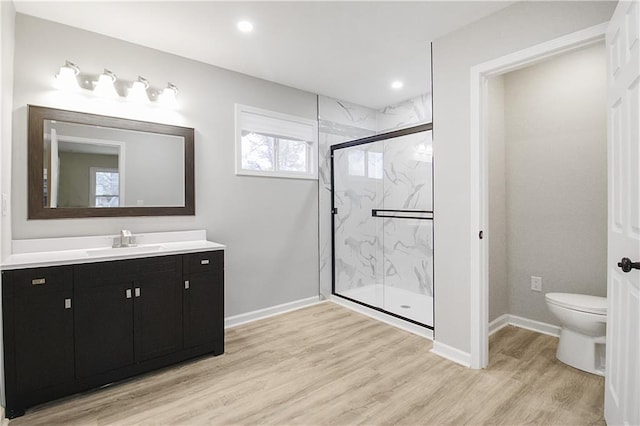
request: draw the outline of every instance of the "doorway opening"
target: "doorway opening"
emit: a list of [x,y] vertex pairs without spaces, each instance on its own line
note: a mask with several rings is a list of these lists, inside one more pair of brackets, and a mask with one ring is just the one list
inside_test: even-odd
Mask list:
[[[474,67],[471,72],[471,229],[483,230],[485,235],[490,235],[489,212],[489,120],[489,79],[514,71],[522,69],[569,52],[573,52],[603,41],[606,28],[606,23],[580,31],[569,35]],[[477,232],[471,232],[470,248],[471,252],[470,262],[471,278],[471,368],[484,368],[488,365],[489,315],[489,254],[488,239],[480,239]]]
[[[510,324],[558,337],[563,323],[548,307],[546,297],[566,297],[577,302],[582,296],[553,296],[558,293],[595,296],[606,305],[607,257],[607,190],[606,57],[604,40],[518,70],[492,77],[488,81],[487,143],[488,147],[488,193],[489,335]],[[594,350],[597,354],[590,367],[601,373],[604,369],[604,338]],[[604,335],[604,324],[597,329]]]

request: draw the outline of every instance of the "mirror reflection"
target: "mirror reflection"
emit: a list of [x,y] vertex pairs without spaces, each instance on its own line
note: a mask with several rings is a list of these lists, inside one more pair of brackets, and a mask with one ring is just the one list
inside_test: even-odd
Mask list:
[[185,207],[185,138],[180,136],[106,127],[45,119],[43,125],[43,208],[163,207]]

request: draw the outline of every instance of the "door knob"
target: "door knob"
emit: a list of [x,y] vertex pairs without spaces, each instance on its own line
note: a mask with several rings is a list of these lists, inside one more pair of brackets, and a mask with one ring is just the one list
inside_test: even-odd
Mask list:
[[640,271],[640,262],[633,262],[628,258],[625,257],[621,259],[621,260],[617,265],[626,273],[630,272],[633,269],[639,269]]

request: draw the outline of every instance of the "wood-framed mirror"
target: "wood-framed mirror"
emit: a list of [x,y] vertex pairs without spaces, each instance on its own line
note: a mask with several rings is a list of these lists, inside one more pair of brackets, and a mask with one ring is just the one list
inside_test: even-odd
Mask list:
[[190,128],[28,105],[28,219],[39,219],[144,216],[195,215],[194,157],[194,129]]

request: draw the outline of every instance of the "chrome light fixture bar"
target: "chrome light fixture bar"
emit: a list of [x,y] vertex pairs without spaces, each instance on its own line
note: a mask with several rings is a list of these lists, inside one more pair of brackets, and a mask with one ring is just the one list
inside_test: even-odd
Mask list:
[[58,89],[68,91],[88,90],[101,97],[111,99],[124,98],[128,101],[144,104],[149,103],[155,103],[170,107],[174,107],[176,103],[178,88],[170,82],[165,88],[152,87],[147,79],[140,76],[134,81],[129,81],[118,78],[113,72],[107,69],[100,75],[83,73],[75,63],[66,61],[55,76],[55,85]]

